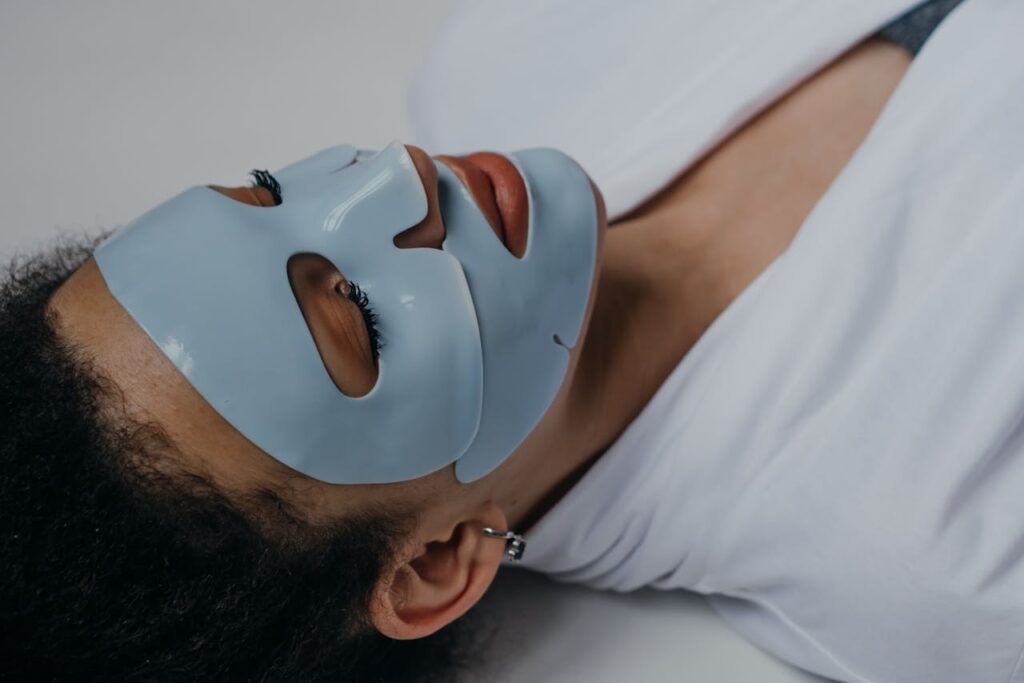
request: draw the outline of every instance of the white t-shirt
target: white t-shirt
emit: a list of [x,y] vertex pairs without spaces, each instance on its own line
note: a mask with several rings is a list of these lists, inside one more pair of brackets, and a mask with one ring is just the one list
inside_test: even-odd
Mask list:
[[[564,580],[622,592],[646,586],[698,590],[735,629],[763,648],[799,667],[846,682],[1024,683],[1024,53],[1024,4],[1018,0],[966,0],[940,25],[913,62],[863,144],[808,217],[790,246],[731,303],[690,350],[634,422],[584,476],[529,532],[525,566]],[[751,0],[550,3],[528,0],[515,3],[476,1],[454,15],[413,84],[410,100],[418,142],[439,153],[551,144],[575,155],[604,191],[613,217],[631,209],[791,87],[915,2]]]

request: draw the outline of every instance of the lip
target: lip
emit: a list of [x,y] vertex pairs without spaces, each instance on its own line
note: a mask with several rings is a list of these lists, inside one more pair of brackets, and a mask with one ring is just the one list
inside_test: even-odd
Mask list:
[[434,158],[449,167],[470,192],[496,235],[510,253],[520,259],[525,252],[528,235],[528,201],[525,181],[512,162],[502,155],[491,152],[478,152],[463,157],[439,155]]

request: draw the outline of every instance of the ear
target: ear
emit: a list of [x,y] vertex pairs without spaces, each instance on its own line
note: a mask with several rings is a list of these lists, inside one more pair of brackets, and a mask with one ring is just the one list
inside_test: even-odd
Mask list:
[[396,562],[379,577],[370,601],[370,617],[379,632],[393,639],[404,640],[428,636],[461,616],[480,599],[491,583],[504,556],[505,541],[482,534],[483,527],[506,528],[506,518],[499,506],[492,501],[482,505],[469,516],[443,525],[436,531],[427,533],[422,529],[417,530],[419,537],[413,540]]

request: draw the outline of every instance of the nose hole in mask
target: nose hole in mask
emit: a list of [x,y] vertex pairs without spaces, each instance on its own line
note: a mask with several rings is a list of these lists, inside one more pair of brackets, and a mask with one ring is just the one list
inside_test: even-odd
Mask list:
[[446,234],[445,229],[441,221],[429,216],[418,224],[399,233],[393,239],[393,244],[399,248],[428,248],[441,249]]

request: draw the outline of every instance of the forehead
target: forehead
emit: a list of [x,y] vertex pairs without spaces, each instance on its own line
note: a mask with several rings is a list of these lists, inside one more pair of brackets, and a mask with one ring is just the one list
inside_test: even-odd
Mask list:
[[[56,334],[66,343],[70,344],[95,373],[117,388],[101,397],[104,410],[116,423],[126,418],[145,424],[156,424],[174,442],[176,454],[200,471],[212,474],[217,482],[232,487],[247,484],[250,477],[265,482],[284,472],[282,465],[259,451],[218,414],[195,390],[110,292],[94,258],[90,258],[68,278],[54,294],[48,305]],[[204,458],[213,451],[217,452],[217,458]]]

